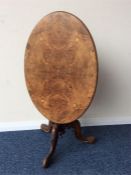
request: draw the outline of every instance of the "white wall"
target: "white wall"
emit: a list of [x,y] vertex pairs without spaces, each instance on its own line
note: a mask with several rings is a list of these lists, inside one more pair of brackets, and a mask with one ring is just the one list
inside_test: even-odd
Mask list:
[[87,123],[96,125],[99,124],[108,124],[131,123],[131,0],[56,0],[15,0],[0,0],[0,128],[5,128],[9,131],[9,127],[14,126],[18,128],[26,124],[28,129],[32,127],[37,128],[42,121],[47,123],[47,120],[36,110],[29,97],[25,85],[23,68],[24,52],[28,36],[35,25],[42,17],[51,12],[57,10],[64,10],[73,13],[81,19],[88,27],[92,34],[96,44],[99,60],[99,81],[96,95],[92,104],[87,112],[81,120],[86,125]]

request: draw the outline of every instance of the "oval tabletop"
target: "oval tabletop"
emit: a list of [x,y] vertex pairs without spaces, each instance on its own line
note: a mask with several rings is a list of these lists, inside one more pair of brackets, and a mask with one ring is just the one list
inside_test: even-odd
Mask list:
[[98,67],[97,62],[97,56],[95,46],[91,35],[85,25],[75,16],[69,13],[60,11],[58,12],[54,12],[44,17],[36,26],[32,32],[29,38],[26,49],[25,56],[25,75],[27,87],[32,100],[35,105],[40,112],[48,119],[53,122],[62,124],[71,122],[79,118],[83,113],[89,106],[94,95],[96,87],[97,81],[97,71]]

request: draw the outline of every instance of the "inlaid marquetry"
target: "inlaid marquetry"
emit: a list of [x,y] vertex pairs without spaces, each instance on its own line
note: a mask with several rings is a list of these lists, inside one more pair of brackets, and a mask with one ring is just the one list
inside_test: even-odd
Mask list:
[[78,18],[71,14],[66,12],[53,12],[40,20],[40,22],[36,25],[31,34],[28,41],[25,54],[25,75],[27,87],[32,100],[38,110],[48,119],[53,122],[58,123],[69,123],[79,118],[83,113],[89,106],[91,102],[95,92],[97,81],[98,68],[97,57],[95,46],[91,35],[89,31],[85,25]]

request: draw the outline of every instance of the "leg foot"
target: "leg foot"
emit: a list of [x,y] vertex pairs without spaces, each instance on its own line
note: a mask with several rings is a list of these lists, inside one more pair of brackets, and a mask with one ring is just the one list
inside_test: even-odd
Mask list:
[[51,131],[52,136],[51,145],[49,152],[45,159],[43,161],[43,167],[46,168],[49,166],[49,162],[55,150],[58,138],[58,124],[53,124]]
[[86,142],[90,144],[96,143],[95,142],[96,140],[94,136],[83,136],[81,130],[80,122],[77,120],[73,122],[72,125],[75,131],[75,134],[78,139],[84,142]]
[[44,124],[41,124],[41,127],[40,127],[42,131],[46,132],[48,132],[46,133],[51,132],[52,125],[50,121],[48,125]]

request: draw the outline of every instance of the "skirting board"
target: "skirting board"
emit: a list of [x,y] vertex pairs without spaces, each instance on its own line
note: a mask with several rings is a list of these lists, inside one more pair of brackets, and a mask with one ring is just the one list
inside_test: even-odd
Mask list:
[[[91,126],[108,125],[116,125],[127,124],[131,124],[131,116],[124,116],[120,117],[107,117],[109,118],[103,117],[93,117],[85,119],[86,118],[81,118],[80,121],[82,126]],[[14,131],[29,130],[40,129],[40,125],[43,123],[47,124],[47,120],[40,120],[36,121],[26,121],[10,122],[1,122],[0,125],[0,132],[9,131]]]

